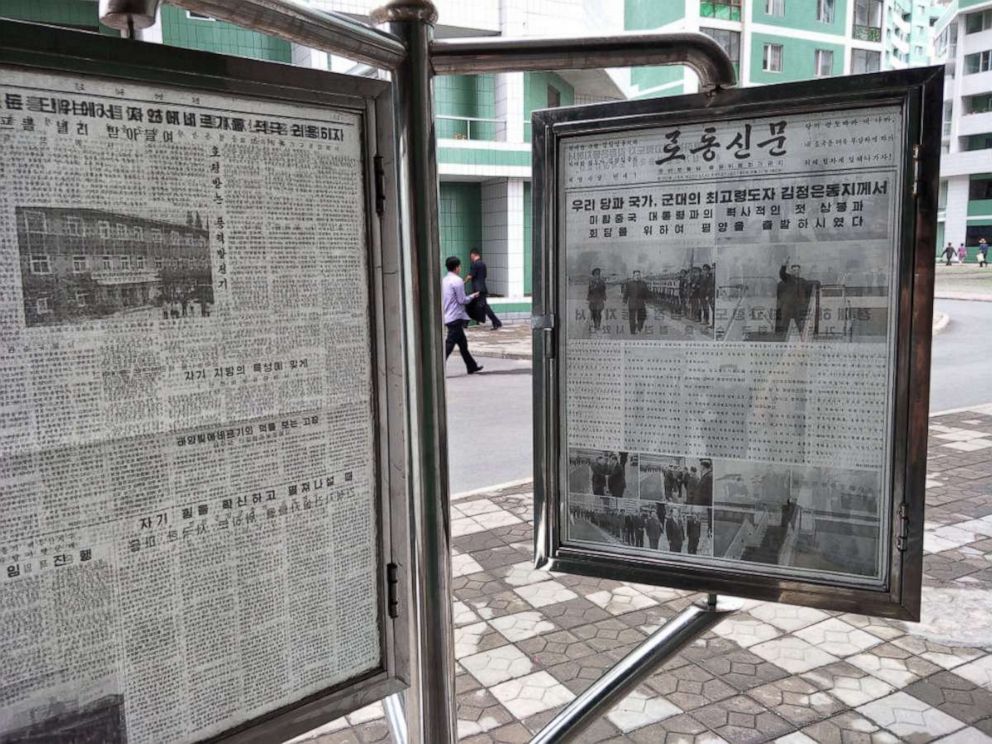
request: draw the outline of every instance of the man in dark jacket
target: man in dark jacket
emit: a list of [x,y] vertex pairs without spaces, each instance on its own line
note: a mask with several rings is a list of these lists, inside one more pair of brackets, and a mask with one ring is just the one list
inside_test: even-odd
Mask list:
[[486,317],[491,321],[493,331],[501,328],[502,324],[489,305],[487,299],[488,293],[487,282],[487,268],[478,249],[472,249],[470,253],[470,270],[465,282],[472,281],[472,291],[478,293],[478,301],[483,305]]
[[599,331],[602,321],[602,315],[606,300],[606,284],[601,275],[601,270],[598,268],[594,268],[588,285],[587,296],[587,301],[594,329]]
[[623,286],[622,299],[627,305],[629,320],[630,333],[634,335],[643,330],[647,315],[646,305],[649,295],[649,290],[646,283],[642,280],[640,271],[634,270],[631,279]]

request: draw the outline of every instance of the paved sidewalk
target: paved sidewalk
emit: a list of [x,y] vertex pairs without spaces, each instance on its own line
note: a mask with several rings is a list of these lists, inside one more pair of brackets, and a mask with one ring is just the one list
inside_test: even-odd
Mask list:
[[[746,602],[745,609],[670,662],[595,726],[581,741],[647,744],[740,744],[772,741],[784,744],[992,743],[992,458],[992,405],[944,415],[931,420],[924,573],[924,621],[919,625],[775,604]],[[452,518],[459,731],[467,744],[514,744],[526,742],[564,705],[649,634],[697,597],[684,592],[531,570],[532,496],[520,487],[453,500]],[[380,706],[376,704],[309,736],[307,744],[352,744],[390,741]]]
[[505,324],[499,330],[493,331],[489,325],[481,325],[469,326],[466,330],[471,353],[476,357],[488,357],[531,360],[532,352],[532,335],[530,322],[524,323]]

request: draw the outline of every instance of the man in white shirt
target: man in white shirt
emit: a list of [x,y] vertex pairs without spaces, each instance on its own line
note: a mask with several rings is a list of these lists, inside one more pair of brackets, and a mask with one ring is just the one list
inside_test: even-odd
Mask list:
[[445,343],[446,361],[457,344],[469,374],[473,374],[483,369],[470,354],[464,328],[469,318],[464,306],[478,295],[478,291],[470,295],[465,294],[463,281],[460,276],[461,264],[460,259],[451,255],[445,262],[448,273],[442,281],[442,298],[443,320],[448,332]]

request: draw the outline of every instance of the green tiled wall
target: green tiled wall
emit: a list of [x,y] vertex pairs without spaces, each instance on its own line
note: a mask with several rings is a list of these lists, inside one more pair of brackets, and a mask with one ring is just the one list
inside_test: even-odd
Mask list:
[[[833,51],[833,75],[843,75],[844,46],[815,41],[809,41],[787,36],[775,36],[766,34],[752,33],[752,40],[750,66],[752,82],[767,84],[814,79],[815,73],[815,50],[820,49]],[[782,45],[782,72],[766,71],[762,69],[764,49],[766,43]]]
[[528,124],[525,129],[525,141],[530,142],[530,128],[529,123],[533,110],[548,108],[548,87],[553,87],[560,93],[560,106],[572,106],[574,102],[574,88],[557,74],[548,72],[525,73],[524,116],[525,120]]
[[533,272],[532,198],[531,181],[524,182],[523,195],[523,246],[524,260],[523,264],[524,276],[524,296],[532,296]]
[[0,17],[79,28],[80,30],[97,31],[107,35],[119,36],[119,32],[99,25],[99,17],[98,2],[87,0],[0,0]]
[[222,21],[199,20],[187,18],[186,11],[163,3],[161,7],[161,18],[163,43],[186,48],[287,63],[292,62],[291,47],[289,42],[260,34]]
[[844,36],[846,35],[845,23],[847,11],[847,2],[854,0],[835,0],[835,8],[834,19],[832,23],[825,23],[817,20],[816,14],[817,4],[814,0],[801,0],[797,2],[793,0],[787,0],[784,4],[784,16],[767,15],[765,5],[763,1],[754,3],[753,10],[753,22],[758,23],[785,27],[792,29]]
[[488,166],[502,166],[529,167],[531,163],[531,152],[527,150],[507,150],[487,149],[483,146],[479,148],[445,147],[438,147],[438,158],[439,162],[454,164]]
[[[459,76],[440,76],[435,78],[434,85],[436,111],[437,115],[495,119],[495,75],[461,75]],[[451,138],[481,140],[496,140],[496,123],[458,121],[443,119],[436,119],[436,137],[441,138]]]
[[463,276],[467,267],[469,251],[474,247],[481,248],[482,232],[482,216],[481,183],[441,182],[440,187],[439,220],[442,260],[451,255],[459,256],[463,263]]
[[[624,26],[626,31],[650,31],[683,18],[685,14],[686,2],[698,2],[698,0],[635,0],[624,0]],[[684,73],[683,68],[678,66],[664,66],[662,67],[636,67],[631,69],[631,81],[634,86],[643,89],[652,88],[682,80]]]

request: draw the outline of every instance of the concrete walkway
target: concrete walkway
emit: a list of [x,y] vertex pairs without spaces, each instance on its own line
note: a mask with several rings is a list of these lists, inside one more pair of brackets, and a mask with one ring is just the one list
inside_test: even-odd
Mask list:
[[[755,601],[660,670],[580,740],[586,742],[653,744],[859,743],[940,742],[947,744],[992,744],[992,459],[992,405],[939,416],[931,420],[924,573],[924,619],[920,625]],[[452,518],[459,732],[468,744],[523,744],[564,705],[626,653],[695,598],[687,592],[531,570],[532,496],[527,486],[453,499]],[[378,703],[308,736],[309,744],[352,744],[390,741]]]

